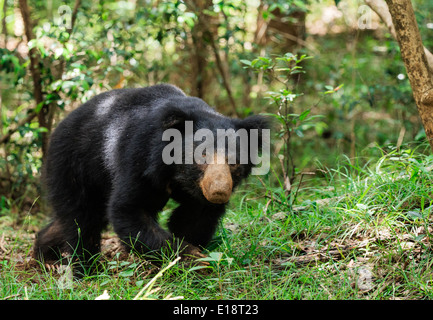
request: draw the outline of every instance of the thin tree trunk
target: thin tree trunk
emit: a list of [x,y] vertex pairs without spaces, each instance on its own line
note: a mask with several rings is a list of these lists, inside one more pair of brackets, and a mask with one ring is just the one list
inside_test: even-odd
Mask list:
[[7,48],[7,26],[6,22],[7,6],[7,0],[4,0],[2,11],[3,12],[2,23],[2,30],[4,37],[4,48]]
[[190,9],[198,15],[198,23],[193,27],[192,36],[195,51],[196,69],[197,75],[194,75],[196,83],[196,87],[197,97],[204,98],[207,83],[204,81],[207,76],[205,68],[207,64],[207,43],[209,43],[215,57],[215,62],[222,79],[222,83],[227,93],[228,98],[233,111],[233,114],[239,117],[241,115],[237,110],[236,103],[231,88],[228,77],[224,69],[223,62],[220,55],[217,42],[214,37],[214,33],[216,34],[216,29],[212,28],[210,21],[213,20],[211,16],[207,14],[205,10],[211,6],[212,2],[211,0],[190,0],[185,3]]
[[[30,70],[33,81],[33,93],[36,104],[37,107],[44,102],[41,79],[41,75],[39,67],[39,63],[40,59],[38,52],[35,48],[29,49],[30,66]],[[22,17],[24,24],[25,32],[27,40],[27,45],[34,37],[33,30],[33,26],[30,17],[30,10],[28,6],[27,0],[19,0],[19,4]],[[37,115],[40,128],[41,127],[47,128],[47,116],[49,113],[48,106],[44,104]],[[41,132],[42,142],[42,150],[43,160],[45,157],[48,146],[48,136],[47,132]]]
[[[48,139],[52,128],[54,112],[56,107],[53,103],[46,105],[42,105],[39,112],[36,115],[33,110],[23,121],[20,121],[17,128],[22,124],[30,121],[37,115],[39,126],[47,129],[47,132],[41,132],[42,146],[42,156],[44,162],[48,148]],[[42,84],[41,70],[39,69],[40,57],[36,49],[29,49],[30,66],[30,70],[33,82],[33,94],[37,108],[44,103],[44,98]],[[33,24],[30,17],[30,9],[26,0],[19,0],[19,5],[24,25],[25,33],[27,40],[27,44],[33,39],[35,38],[33,32]],[[71,35],[77,16],[78,10],[81,4],[81,0],[76,0],[71,19],[71,24],[67,31]],[[65,65],[64,59],[59,59],[57,66],[52,66],[56,71],[56,78],[60,79],[64,71]],[[4,143],[8,141],[11,135],[17,129],[11,130],[4,136],[0,138],[0,143]]]
[[220,55],[214,39],[211,32],[208,33],[209,37],[209,40],[213,50],[215,56],[216,64],[221,76],[224,88],[225,88],[229,99],[232,110],[235,116],[240,117],[240,115],[238,111],[237,110],[236,103],[233,96],[230,83],[229,82],[228,77],[224,69]]
[[212,0],[189,0],[185,3],[191,10],[197,14],[197,22],[192,29],[191,32],[192,46],[193,44],[191,59],[193,69],[192,80],[193,85],[191,94],[205,100],[209,82],[209,76],[206,68],[208,61],[207,59],[209,55],[206,44],[204,40],[205,26],[206,20],[209,17],[203,12],[212,5]]
[[[394,39],[397,39],[397,37],[395,29],[390,12],[389,11],[387,3],[383,0],[365,0],[365,2],[372,10],[376,12],[376,13],[386,25]],[[430,70],[431,71],[433,72],[433,55],[427,48],[423,47],[426,55]]]
[[433,151],[433,83],[432,74],[430,70],[415,17],[413,8],[410,0],[387,0],[387,2],[395,29],[397,40],[399,44],[402,58],[404,62],[412,89],[415,101],[429,142]]

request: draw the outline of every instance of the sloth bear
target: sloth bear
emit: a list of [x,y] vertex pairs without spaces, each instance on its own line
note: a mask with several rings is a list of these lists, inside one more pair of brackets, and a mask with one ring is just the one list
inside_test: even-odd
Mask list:
[[[34,252],[36,258],[42,261],[56,261],[65,253],[73,254],[87,267],[100,250],[101,232],[110,222],[124,246],[138,253],[147,254],[169,247],[184,256],[201,257],[200,249],[206,246],[211,239],[222,216],[233,189],[257,167],[259,157],[254,155],[264,148],[262,143],[269,134],[267,118],[258,115],[240,119],[224,117],[199,98],[187,96],[178,88],[167,83],[143,88],[119,89],[99,94],[69,114],[58,126],[51,137],[43,174],[46,187],[47,199],[53,210],[53,221],[39,232],[36,238]],[[157,223],[158,212],[162,210],[170,197],[180,205],[173,211],[168,222],[168,232]],[[235,135],[233,139],[238,144],[233,148],[227,147],[229,135],[216,139],[221,130],[225,132],[243,130],[245,140],[241,134]],[[205,137],[207,143],[200,144]]]

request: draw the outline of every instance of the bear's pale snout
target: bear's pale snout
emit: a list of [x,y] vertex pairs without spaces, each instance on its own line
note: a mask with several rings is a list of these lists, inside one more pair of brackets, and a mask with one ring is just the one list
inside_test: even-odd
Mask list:
[[232,192],[233,187],[233,183],[232,179],[229,165],[225,164],[212,164],[207,166],[200,184],[203,194],[208,201],[212,203],[221,204],[228,202]]

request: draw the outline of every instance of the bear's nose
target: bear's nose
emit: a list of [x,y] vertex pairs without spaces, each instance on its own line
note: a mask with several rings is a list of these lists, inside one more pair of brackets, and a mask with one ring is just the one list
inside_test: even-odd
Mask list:
[[211,183],[207,193],[208,194],[207,198],[210,202],[219,204],[226,203],[228,202],[231,195],[232,187],[231,183],[229,181],[217,180]]
[[212,164],[207,166],[200,184],[203,194],[208,201],[213,203],[220,204],[227,203],[232,193],[233,183],[229,166],[226,164]]

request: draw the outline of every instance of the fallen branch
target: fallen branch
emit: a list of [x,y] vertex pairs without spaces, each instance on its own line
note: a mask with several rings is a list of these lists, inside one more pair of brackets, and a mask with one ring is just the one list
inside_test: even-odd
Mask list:
[[345,246],[330,250],[325,250],[304,255],[290,257],[279,261],[279,265],[290,263],[293,263],[298,266],[307,265],[311,263],[324,262],[332,260],[338,260],[343,259],[356,247],[350,246]]

